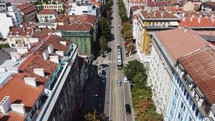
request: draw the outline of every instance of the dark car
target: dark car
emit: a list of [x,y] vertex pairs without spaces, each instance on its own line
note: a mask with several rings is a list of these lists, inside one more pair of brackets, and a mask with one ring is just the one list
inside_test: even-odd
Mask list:
[[126,114],[131,114],[131,106],[129,104],[125,104]]

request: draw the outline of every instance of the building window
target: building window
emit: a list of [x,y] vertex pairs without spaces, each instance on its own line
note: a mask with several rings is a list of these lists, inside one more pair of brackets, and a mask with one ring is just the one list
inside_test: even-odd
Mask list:
[[191,115],[190,117],[189,115],[189,120],[187,121],[192,121]]
[[195,111],[195,115],[197,118],[199,113],[198,109]]
[[192,109],[194,112],[195,108],[195,104],[193,103]]
[[181,107],[182,109],[184,105],[182,101],[181,103]]
[[181,116],[179,112],[178,117],[179,120]]

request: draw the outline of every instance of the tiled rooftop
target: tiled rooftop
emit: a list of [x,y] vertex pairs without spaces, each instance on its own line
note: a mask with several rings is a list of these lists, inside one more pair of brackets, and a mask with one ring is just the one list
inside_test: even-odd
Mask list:
[[22,3],[21,5],[16,6],[18,10],[19,8],[21,11],[22,12],[25,14],[27,14],[33,11],[37,11],[36,6],[32,4],[29,2],[24,2],[26,3]]
[[184,17],[186,18],[181,18],[179,24],[180,27],[188,26],[191,27],[211,27],[215,26],[214,20],[215,22],[215,20],[211,18],[205,17]]
[[[47,49],[49,45],[52,45],[54,51],[62,51],[66,52],[66,51],[69,47],[71,44],[71,42],[65,39],[55,35],[49,35],[43,39],[38,45],[30,49],[34,51],[29,51],[32,53],[28,53],[28,57],[27,58],[23,63],[17,64],[18,67],[20,72],[17,74],[13,74],[13,76],[5,83],[3,87],[0,88],[0,100],[1,100],[6,96],[10,96],[10,99],[11,103],[23,103],[25,107],[26,112],[28,113],[35,104],[36,101],[42,92],[44,88],[45,84],[47,84],[48,81],[57,67],[58,65],[57,63],[53,62],[49,59],[45,60],[42,53]],[[15,111],[11,111],[6,115],[0,114],[0,120],[2,119],[9,118],[7,119],[13,121],[20,120],[24,120],[24,119],[26,115],[22,115],[14,112]],[[29,77],[36,78],[37,87],[33,87],[29,85],[24,82],[24,77]],[[32,70],[36,68],[43,68],[45,73],[45,77],[40,76],[34,73]],[[59,43],[63,41],[66,42],[66,45]],[[60,59],[62,59],[60,55],[57,56],[60,56],[59,60]],[[55,55],[57,54],[52,54]]]
[[192,53],[180,58],[179,61],[183,66],[187,72],[191,77],[205,96],[211,105],[215,104],[215,83],[215,50],[214,46],[207,46],[196,52]]
[[56,14],[58,13],[54,10],[47,9],[43,9],[36,14]]
[[141,11],[141,14],[145,17],[143,18],[150,19],[165,18],[172,18],[173,19],[178,18],[176,16],[165,11],[161,11],[155,10],[157,11],[146,12],[148,11]]
[[175,61],[182,56],[183,56],[191,52],[201,48],[207,45],[208,43],[196,33],[192,30],[190,29],[185,32],[184,33],[184,28],[177,28],[179,29],[167,30],[163,31],[155,32],[155,34],[158,38],[159,40],[170,55],[174,62]]

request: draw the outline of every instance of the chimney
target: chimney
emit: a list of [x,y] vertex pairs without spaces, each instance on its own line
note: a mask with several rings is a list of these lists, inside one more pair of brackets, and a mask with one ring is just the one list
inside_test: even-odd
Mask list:
[[201,21],[201,17],[198,17],[198,23],[202,22]]
[[50,59],[52,62],[59,63],[59,57],[57,56],[50,56]]
[[184,32],[187,32],[189,29],[188,25],[187,27],[186,25],[183,29]]
[[24,79],[25,83],[34,87],[37,87],[36,80],[36,78],[25,77]]
[[185,21],[186,18],[184,17],[183,16],[182,21]]
[[190,21],[192,22],[193,18],[194,17],[190,17]]
[[21,58],[20,53],[16,52],[10,52],[11,59],[15,62],[16,62]]
[[43,56],[44,60],[46,60],[50,57],[49,56],[48,50],[46,50],[43,52]]
[[26,114],[26,113],[25,109],[24,104],[11,104],[11,109],[16,112],[22,114]]
[[61,56],[64,56],[64,51],[56,51],[56,55],[57,54]]
[[10,107],[10,103],[11,105],[10,101],[10,97],[9,96],[5,96],[1,101],[0,104],[0,111],[5,114],[9,111]]
[[27,46],[28,44],[28,49],[31,49],[32,47],[32,43],[28,43]]
[[156,11],[154,11],[154,17],[156,17]]
[[211,18],[211,20],[214,24],[214,18]]
[[19,32],[16,32],[16,36],[19,36]]
[[161,15],[162,19],[163,18],[164,12],[162,10]]
[[48,46],[48,53],[50,53],[50,54],[54,52],[53,45],[52,44]]
[[40,76],[45,77],[44,69],[42,68],[34,68],[33,71],[34,73]]
[[28,52],[28,47],[20,47],[16,48],[17,50],[17,52],[21,53],[19,54],[23,54],[27,52]]
[[66,41],[60,41],[60,44],[66,45]]
[[4,67],[0,67],[0,73],[6,72],[6,68]]

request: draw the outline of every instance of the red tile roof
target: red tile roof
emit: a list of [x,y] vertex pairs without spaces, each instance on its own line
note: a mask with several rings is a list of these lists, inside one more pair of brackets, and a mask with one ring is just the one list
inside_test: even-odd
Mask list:
[[166,6],[168,3],[165,1],[157,1],[147,0],[147,5],[152,7],[157,6]]
[[207,46],[198,51],[187,55],[179,59],[179,62],[182,64],[186,71],[191,77],[202,92],[211,105],[215,104],[215,83],[215,50],[214,46]]
[[[20,103],[24,104],[26,112],[29,112],[31,107],[34,105],[37,99],[43,90],[43,86],[41,86],[41,85],[36,88],[29,85],[25,84],[24,80],[25,74],[24,73],[20,74],[16,74],[1,88],[0,89],[0,99],[2,99],[6,96],[10,96],[11,105],[13,103]],[[12,111],[10,112],[9,113],[9,120],[14,121],[17,119],[22,119],[22,120],[27,116],[25,115],[20,115],[22,114],[16,115],[19,113],[11,113]],[[2,113],[0,116],[2,118],[4,118],[4,116]]]
[[145,18],[149,19],[164,18],[174,18],[172,19],[178,18],[176,16],[165,11],[161,11],[155,10],[157,11],[152,11],[147,13],[147,11],[141,11],[141,13],[144,17]]
[[147,0],[129,0],[129,3],[132,4],[142,4],[146,3]]
[[133,12],[137,10],[140,9],[144,10],[144,6],[133,6],[129,9]]
[[36,14],[55,14],[56,16],[57,12],[58,11],[47,9],[43,9]]
[[17,9],[21,9],[19,10],[25,14],[27,14],[33,11],[37,11],[36,6],[32,4],[30,2],[26,2],[24,3],[15,7],[17,7]]
[[[66,52],[66,51],[72,43],[66,39],[60,37],[55,35],[49,35],[41,41],[40,45],[33,48],[30,50],[33,50],[32,53],[29,53],[29,56],[25,61],[19,68],[20,72],[19,74],[15,74],[1,89],[0,87],[0,100],[4,98],[6,96],[10,96],[11,103],[23,103],[25,106],[26,112],[29,112],[33,106],[34,106],[36,101],[42,92],[46,83],[47,83],[53,73],[57,67],[58,64],[55,63],[49,60],[44,60],[43,55],[44,50],[46,50],[48,46],[52,44],[53,46],[54,51],[62,51]],[[4,114],[0,114],[0,119],[7,119],[13,121],[17,121],[24,120],[26,116],[27,115],[21,115],[12,111],[10,111],[7,115],[7,116],[2,115]],[[24,82],[24,77],[31,77],[36,78],[36,80],[38,87],[33,87],[29,85]],[[45,77],[39,76],[36,74],[34,74],[33,69],[35,68],[43,68],[45,73]],[[66,41],[66,45],[60,44],[60,41]]]
[[213,19],[206,17],[184,17],[186,18],[181,18],[179,24],[180,27],[188,26],[191,27],[210,27],[215,26],[215,22],[214,24],[215,19]]
[[156,32],[155,33],[159,40],[166,49],[173,60],[176,62],[176,60],[180,57],[185,55],[191,52],[201,48],[207,45],[208,43],[196,33],[192,30],[190,29],[185,32],[184,33],[183,28],[176,28],[178,29],[168,30]]
[[11,27],[9,34],[9,35],[16,36],[16,35],[23,36],[27,36],[28,33],[29,35],[30,37],[33,33],[33,28],[27,28],[21,27],[23,28],[18,27],[20,28],[16,27]]

